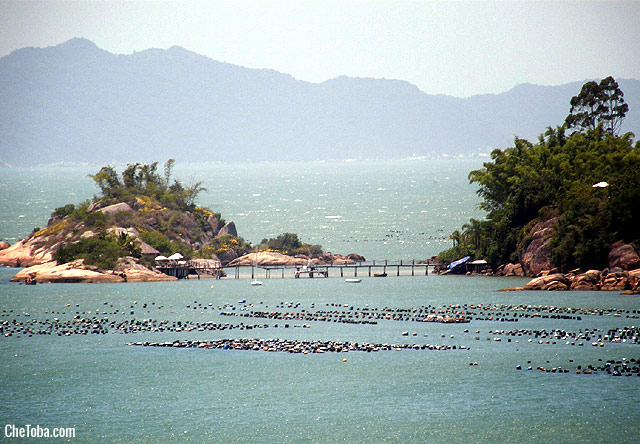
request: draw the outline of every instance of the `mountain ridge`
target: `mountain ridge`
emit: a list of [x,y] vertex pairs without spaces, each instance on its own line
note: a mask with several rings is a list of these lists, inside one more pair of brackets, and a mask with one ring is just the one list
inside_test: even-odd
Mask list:
[[[159,158],[175,158],[180,161],[247,161],[353,159],[453,155],[473,156],[510,145],[515,136],[534,140],[546,127],[560,125],[568,113],[570,98],[579,92],[582,82],[553,86],[521,84],[503,93],[478,95],[465,98],[428,94],[404,80],[362,78],[342,76],[319,83],[310,83],[271,69],[253,69],[218,61],[177,46],[165,50],[153,48],[124,55],[104,51],[88,39],[76,38],[52,47],[19,49],[0,59],[0,135],[0,164],[21,165],[69,162],[149,161]],[[640,116],[635,115],[636,104],[640,105],[640,80],[618,79],[630,109],[622,131],[640,130]]]

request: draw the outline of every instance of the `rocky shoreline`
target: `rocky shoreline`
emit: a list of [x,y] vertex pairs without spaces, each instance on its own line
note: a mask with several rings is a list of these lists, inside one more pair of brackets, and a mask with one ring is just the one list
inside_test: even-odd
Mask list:
[[555,291],[579,290],[588,291],[619,291],[625,294],[640,294],[640,269],[625,271],[618,267],[608,270],[601,271],[597,270],[592,270],[582,273],[576,270],[565,274],[561,273],[546,273],[533,279],[522,287],[512,287],[506,288],[500,291],[509,291],[532,290]]
[[[105,270],[95,266],[85,264],[82,259],[59,265],[52,257],[50,250],[44,250],[34,249],[32,243],[21,240],[10,246],[5,243],[0,250],[0,266],[15,267],[26,267],[15,275],[10,281],[15,282],[60,283],[111,283],[173,281],[177,279],[140,264],[136,258],[130,257],[120,258],[113,270]],[[336,265],[353,264],[364,261],[365,258],[356,254],[345,256],[328,252],[312,257],[300,256],[294,257],[271,251],[263,251],[242,256],[222,265],[231,267],[240,266],[307,266],[310,260],[314,265]]]
[[133,257],[120,258],[114,270],[103,270],[95,266],[85,265],[82,259],[59,265],[54,261],[28,267],[17,273],[10,281],[15,282],[60,283],[113,283],[136,282],[174,281],[178,279],[140,265]]
[[272,251],[262,251],[255,253],[250,253],[233,260],[226,265],[230,267],[241,266],[303,266],[308,265],[310,260],[314,266],[323,265],[347,265],[365,261],[364,257],[353,253],[346,256],[329,252],[325,252],[321,255],[307,256],[295,256],[295,257]]

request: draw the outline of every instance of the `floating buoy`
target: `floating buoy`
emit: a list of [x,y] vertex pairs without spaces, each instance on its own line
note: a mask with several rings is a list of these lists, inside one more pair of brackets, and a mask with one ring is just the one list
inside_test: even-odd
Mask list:
[[344,357],[343,362],[347,362],[347,359],[345,358]]

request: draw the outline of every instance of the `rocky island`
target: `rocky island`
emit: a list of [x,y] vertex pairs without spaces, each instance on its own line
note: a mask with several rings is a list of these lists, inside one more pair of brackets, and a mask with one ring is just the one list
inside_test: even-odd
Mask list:
[[103,167],[97,174],[90,176],[101,191],[101,195],[78,205],[71,204],[55,209],[45,228],[37,228],[27,237],[10,246],[4,242],[0,247],[0,265],[12,267],[26,267],[13,277],[12,281],[29,283],[64,282],[102,283],[164,281],[177,279],[155,270],[155,258],[159,255],[181,254],[185,259],[195,259],[219,266],[280,265],[306,264],[310,258],[315,264],[350,263],[365,259],[357,255],[343,256],[322,252],[321,247],[300,242],[295,234],[286,233],[274,239],[264,239],[258,248],[263,251],[252,253],[256,249],[239,236],[234,223],[225,221],[220,214],[195,204],[196,197],[204,189],[201,183],[186,187],[176,180],[170,181],[174,160],[168,160],[164,166],[164,174],[157,173],[158,165],[130,164],[120,175],[110,166]]

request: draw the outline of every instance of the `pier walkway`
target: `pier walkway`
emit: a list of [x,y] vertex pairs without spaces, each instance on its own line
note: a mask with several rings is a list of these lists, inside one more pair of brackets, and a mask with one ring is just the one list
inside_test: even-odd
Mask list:
[[[263,266],[251,267],[251,278],[254,279],[259,272],[264,271],[264,278],[268,279],[272,277],[272,273],[282,278],[289,277],[299,278],[304,277],[312,278],[317,277],[327,278],[331,276],[336,277],[354,276],[385,277],[393,275],[398,276],[405,276],[410,268],[411,276],[429,275],[429,267],[446,267],[442,264],[419,262],[412,260],[407,261],[403,260],[393,261],[384,260],[380,261],[374,261],[360,262],[353,264],[347,264],[317,265],[313,267],[287,265],[281,266]],[[240,279],[240,269],[247,269],[250,267],[225,267],[229,276],[233,275],[235,279]],[[400,271],[408,271],[403,273]]]

